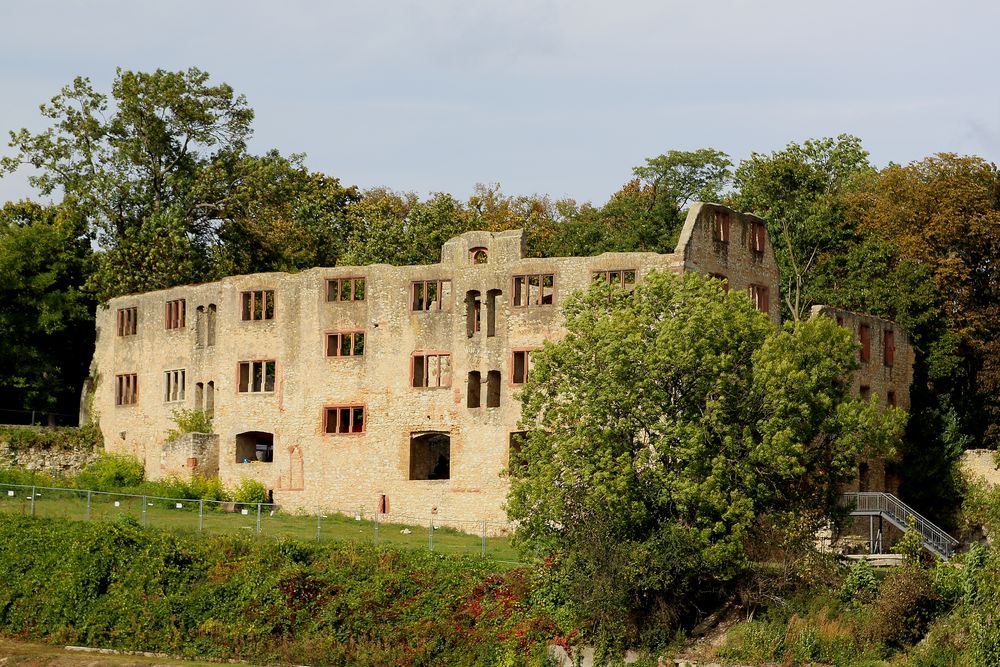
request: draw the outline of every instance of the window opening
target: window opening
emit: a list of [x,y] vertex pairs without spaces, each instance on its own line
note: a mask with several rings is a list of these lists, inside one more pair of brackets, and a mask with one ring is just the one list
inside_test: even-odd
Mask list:
[[235,459],[237,463],[249,464],[254,462],[265,463],[273,463],[274,443],[274,435],[268,432],[250,431],[236,435],[236,454]]
[[508,469],[512,469],[518,467],[523,469],[528,467],[527,462],[523,457],[523,450],[526,443],[527,435],[527,431],[514,431],[509,433]]
[[479,408],[481,404],[481,375],[479,371],[469,371],[467,383],[467,408]]
[[768,288],[764,286],[752,284],[748,286],[748,293],[751,300],[758,310],[766,314],[769,313],[769,297]]
[[446,432],[432,432],[428,433],[412,433],[410,439],[410,453],[409,480],[445,480],[450,479],[450,434]]
[[554,298],[554,274],[515,275],[513,279],[514,293],[513,306],[520,307],[546,305],[552,305]]
[[248,321],[269,320],[274,318],[274,290],[256,290],[242,292],[242,320]]
[[871,395],[871,391],[870,386],[866,385],[861,385],[859,390],[860,398],[867,403],[870,399]]
[[500,371],[494,370],[488,371],[487,386],[487,400],[486,407],[491,408],[500,406],[501,387],[500,388],[501,378]]
[[530,350],[518,350],[513,352],[512,384],[522,384],[526,382],[530,371]]
[[496,313],[498,297],[502,294],[501,290],[494,289],[487,292],[487,337],[496,337]]
[[117,314],[117,322],[118,336],[124,336],[135,335],[137,331],[137,307],[118,309]]
[[722,286],[725,293],[729,292],[730,287],[727,276],[725,274],[717,273],[712,273],[710,276],[722,282]]
[[751,250],[755,253],[761,254],[764,253],[766,241],[766,228],[763,222],[756,221],[751,221],[751,233],[750,244]]
[[471,260],[474,265],[479,265],[488,263],[488,252],[486,248],[482,247],[478,247],[470,249],[470,256]]
[[344,278],[328,279],[326,282],[326,298],[327,302],[361,301],[365,300],[366,279],[362,277],[348,277]]
[[730,234],[730,217],[727,211],[717,211],[715,217],[714,240],[723,243],[728,243]]
[[332,406],[324,409],[324,430],[326,434],[354,434],[363,433],[365,429],[365,407],[361,405],[349,405],[345,406]]
[[326,338],[326,356],[333,357],[362,356],[364,354],[365,340],[365,331],[353,331],[351,332],[339,332],[327,333]]
[[210,347],[216,345],[217,308],[215,304],[209,304],[207,312],[207,322],[206,345]]
[[891,368],[894,364],[895,344],[894,335],[894,331],[890,330],[886,330],[883,334],[883,355],[884,365]]
[[887,393],[887,405],[891,407],[897,407],[896,395],[895,391],[889,390]]
[[165,402],[170,402],[183,401],[185,397],[185,370],[183,369],[165,371]]
[[596,271],[591,274],[594,281],[605,281],[614,286],[620,287],[629,291],[635,288],[637,271],[633,269],[627,270],[618,270]]
[[436,353],[424,354],[416,353],[411,358],[411,386],[416,387],[432,388],[437,387],[449,387],[451,382],[451,366],[450,353]]
[[412,311],[437,311],[450,309],[451,280],[427,280],[425,281],[415,281],[411,283],[411,300],[410,307]]
[[274,391],[276,362],[272,360],[239,362],[239,393],[262,393]]
[[870,472],[868,463],[862,461],[859,465],[858,477],[859,485],[859,491],[862,492],[868,491],[870,487]]
[[198,382],[195,386],[195,405],[197,410],[203,411],[205,410],[204,397],[204,383]]
[[212,418],[214,417],[215,394],[215,386],[214,381],[209,381],[206,386],[205,411],[207,417]]
[[115,404],[119,406],[126,405],[134,405],[137,401],[137,374],[122,374],[116,375],[116,385]]
[[860,361],[864,363],[868,363],[870,359],[871,344],[870,335],[870,327],[866,324],[859,324],[859,337],[861,346],[860,353]]
[[476,290],[471,290],[466,293],[467,329],[467,337],[472,337],[480,331],[481,313],[480,291]]
[[165,329],[177,329],[185,327],[186,303],[184,299],[166,301],[165,306]]
[[196,348],[202,348],[205,346],[206,334],[206,312],[204,306],[201,305],[196,307],[196,320],[195,324],[196,342]]

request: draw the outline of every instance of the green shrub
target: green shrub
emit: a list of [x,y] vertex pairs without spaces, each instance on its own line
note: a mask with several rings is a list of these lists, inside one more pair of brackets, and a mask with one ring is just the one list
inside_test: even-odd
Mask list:
[[913,565],[905,565],[896,568],[882,581],[877,598],[873,604],[871,621],[865,629],[871,640],[893,647],[904,647],[914,644],[923,637],[938,610],[939,600],[927,572]]
[[840,590],[840,599],[844,602],[852,602],[861,604],[870,602],[875,599],[878,589],[878,578],[873,568],[867,559],[862,558],[854,563],[844,580]]
[[0,468],[0,484],[4,484],[30,486],[38,486],[57,487],[65,484],[66,480],[43,471],[30,470],[26,468],[15,466]]
[[6,442],[11,450],[20,451],[32,449],[48,449],[93,451],[100,448],[104,444],[99,427],[94,423],[89,423],[78,427],[56,427],[0,426],[0,442]]
[[265,485],[259,481],[248,478],[243,478],[235,488],[232,495],[233,500],[239,503],[250,504],[267,503],[267,493]]
[[105,453],[100,459],[86,466],[74,479],[74,484],[76,488],[112,492],[132,489],[142,484],[145,474],[142,464],[134,456]]
[[188,433],[213,433],[212,419],[205,411],[186,409],[179,409],[172,412],[172,418],[178,428],[168,431],[166,442],[172,442],[182,435]]

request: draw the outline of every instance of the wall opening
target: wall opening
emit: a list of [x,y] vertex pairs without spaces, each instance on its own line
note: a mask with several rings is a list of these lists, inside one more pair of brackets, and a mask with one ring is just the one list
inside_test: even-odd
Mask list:
[[198,382],[195,386],[195,405],[197,410],[203,411],[205,410],[204,397],[204,383]]
[[209,304],[207,312],[206,323],[206,346],[214,346],[216,342],[216,331],[217,309],[216,304]]
[[859,492],[865,492],[870,490],[870,472],[868,463],[862,461],[859,465],[858,481],[859,479]]
[[481,309],[480,291],[476,290],[469,290],[466,295],[467,327],[467,336],[471,338],[480,331]]
[[446,432],[424,432],[410,434],[410,453],[409,480],[445,480],[450,479],[450,434]]
[[496,313],[498,297],[502,294],[502,290],[495,289],[487,291],[487,337],[496,337]]
[[214,381],[209,381],[206,386],[205,401],[205,405],[204,410],[207,417],[214,418],[215,388]]
[[488,372],[487,387],[487,402],[486,407],[499,407],[500,403],[501,389],[500,385],[501,381],[501,375],[499,370],[492,370]]
[[206,330],[206,311],[204,306],[197,306],[196,311],[195,329],[196,331],[196,347],[201,348],[205,346]]
[[481,375],[479,371],[470,371],[468,374],[467,401],[467,408],[476,408],[480,407],[481,401]]
[[274,437],[272,433],[255,431],[249,431],[236,435],[236,455],[235,459],[237,463],[245,463],[258,462],[269,463],[273,461],[273,453]]

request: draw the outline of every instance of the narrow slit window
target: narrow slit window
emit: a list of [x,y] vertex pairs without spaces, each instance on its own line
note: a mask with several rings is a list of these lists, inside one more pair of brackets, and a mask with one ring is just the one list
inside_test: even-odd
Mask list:
[[769,295],[768,287],[764,286],[752,284],[748,286],[748,293],[751,300],[758,310],[766,314],[770,312]]
[[468,373],[467,392],[467,408],[479,408],[481,404],[481,375],[479,371],[471,371]]
[[487,337],[496,337],[496,324],[497,302],[502,293],[501,290],[488,290],[487,295]]
[[501,388],[501,376],[500,371],[494,370],[488,371],[487,386],[487,400],[486,407],[493,408],[500,406]]
[[512,375],[511,382],[514,384],[524,384],[528,379],[530,368],[530,350],[518,350],[513,352]]
[[894,331],[890,330],[886,330],[883,334],[883,355],[884,365],[891,368],[894,364],[895,348],[895,342]]
[[365,432],[365,405],[349,405],[347,406],[332,406],[324,408],[324,433],[329,434],[357,434]]
[[466,295],[467,333],[467,337],[471,338],[480,331],[481,323],[481,307],[480,292],[476,290],[469,290]]
[[870,359],[871,349],[871,344],[870,327],[866,324],[860,324],[858,330],[861,347],[859,354],[860,361],[864,363],[868,363]]
[[752,221],[751,226],[750,248],[755,253],[760,254],[764,253],[766,245],[766,228],[763,222],[756,221]]
[[718,211],[715,215],[715,219],[714,240],[723,243],[728,243],[730,234],[730,218],[728,212],[722,211]]

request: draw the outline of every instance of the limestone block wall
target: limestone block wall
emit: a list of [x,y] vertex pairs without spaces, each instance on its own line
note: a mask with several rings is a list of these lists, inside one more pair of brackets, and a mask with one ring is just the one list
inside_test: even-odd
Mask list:
[[963,452],[960,461],[961,470],[966,477],[983,481],[992,486],[1000,483],[1000,471],[996,464],[996,451],[985,449],[976,449]]
[[88,465],[100,458],[101,453],[96,451],[51,449],[21,448],[13,449],[5,442],[0,442],[0,466],[15,466],[37,471],[53,474],[75,475]]
[[173,441],[165,441],[162,446],[160,454],[160,463],[158,477],[162,478],[171,476],[185,478],[196,474],[209,478],[217,476],[219,469],[219,436],[215,434],[193,433],[187,433],[181,435]]
[[[759,252],[750,245],[754,219],[713,204],[697,204],[690,210],[675,254],[609,253],[593,257],[525,258],[523,232],[469,232],[444,243],[441,262],[433,265],[314,268],[297,274],[261,273],[117,298],[98,313],[92,405],[110,451],[131,453],[143,460],[151,477],[191,471],[190,457],[205,471],[212,447],[191,444],[165,445],[175,409],[204,409],[213,412],[219,476],[227,486],[252,477],[273,490],[275,501],[288,508],[373,512],[385,508],[389,521],[424,520],[433,513],[441,523],[505,521],[503,506],[508,486],[503,473],[520,414],[515,377],[532,351],[565,334],[561,307],[568,295],[599,277],[629,289],[652,271],[702,271],[726,275],[732,290],[759,284],[771,292],[768,312],[776,323],[779,317],[777,267],[765,234]],[[352,352],[359,333],[364,335],[363,354],[330,354],[329,336],[347,336]],[[257,392],[241,373],[242,368],[273,372],[273,385],[262,381]],[[135,403],[119,400],[119,376],[135,374]],[[730,221],[727,241],[713,238],[721,215]],[[245,310],[246,293],[259,302],[265,293],[270,308]],[[446,354],[450,378],[436,371]],[[424,383],[420,365],[435,367]],[[184,392],[172,390],[183,370]],[[479,394],[479,407],[470,405],[470,395]]]

